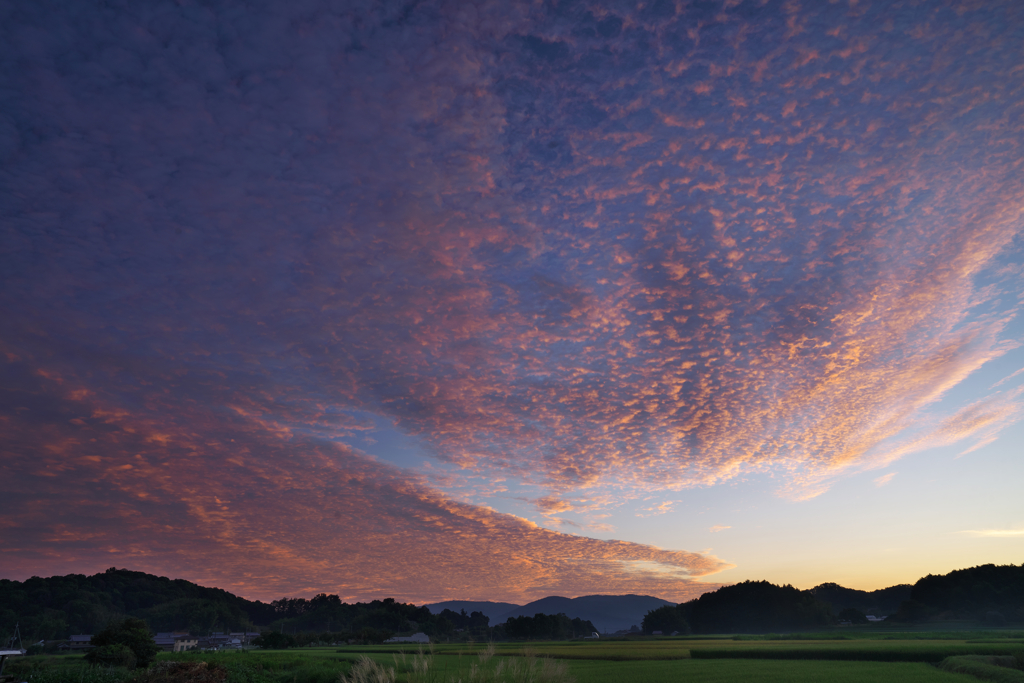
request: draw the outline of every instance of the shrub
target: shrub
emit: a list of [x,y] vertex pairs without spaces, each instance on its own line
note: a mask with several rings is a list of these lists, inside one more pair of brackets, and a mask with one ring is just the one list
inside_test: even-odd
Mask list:
[[296,646],[296,639],[290,635],[275,631],[266,631],[253,640],[253,644],[262,649],[286,649]]
[[[160,649],[156,644],[145,622],[140,619],[129,617],[119,621],[113,622],[92,638],[92,644],[97,646],[86,654],[86,660],[93,664],[98,664],[146,668],[155,658]],[[122,646],[131,651],[135,659],[131,665],[111,664],[111,657],[125,657],[123,650],[111,649],[116,646]]]
[[94,648],[87,653],[86,658],[89,663],[96,665],[108,667],[122,667],[128,669],[134,669],[137,664],[137,658],[132,649],[123,644],[115,643]]

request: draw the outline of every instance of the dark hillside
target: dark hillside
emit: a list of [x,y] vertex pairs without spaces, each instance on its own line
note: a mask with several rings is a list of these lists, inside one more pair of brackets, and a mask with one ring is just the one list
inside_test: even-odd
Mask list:
[[152,629],[158,631],[186,628],[198,632],[251,629],[257,623],[267,623],[273,619],[273,606],[258,602],[251,602],[218,588],[208,588],[183,580],[174,580],[133,571],[112,569],[92,576],[76,574],[46,578],[33,577],[23,582],[0,580],[0,632],[10,632],[17,621],[26,639],[62,639],[73,633],[97,633],[113,618],[128,615],[145,619]]
[[319,595],[311,599],[285,598],[269,603],[250,601],[218,588],[208,588],[183,580],[175,580],[139,572],[113,568],[90,577],[77,574],[44,578],[34,577],[23,582],[0,580],[0,636],[11,633],[18,622],[25,641],[66,639],[70,634],[90,634],[99,632],[114,618],[131,616],[143,619],[153,631],[185,630],[198,635],[219,631],[259,630],[273,628],[291,633],[316,631],[359,632],[365,629],[394,632],[429,629],[434,619],[426,608],[399,603],[391,599],[351,604],[344,603],[335,595]]
[[810,589],[810,593],[820,600],[831,605],[833,614],[838,614],[845,609],[851,608],[870,615],[883,616],[894,614],[903,602],[910,599],[912,586],[908,584],[902,584],[873,591],[863,591],[844,587],[834,583],[825,583]]
[[895,618],[900,621],[917,622],[938,619],[972,619],[993,626],[1024,623],[1024,566],[988,564],[951,572],[945,575],[929,575],[917,581],[911,591],[910,599],[902,604]]
[[791,586],[777,586],[768,582],[748,581],[723,587],[714,592],[704,594],[697,599],[683,604],[680,611],[694,633],[744,633],[783,632],[829,626],[835,621],[829,606],[807,591],[801,591]]

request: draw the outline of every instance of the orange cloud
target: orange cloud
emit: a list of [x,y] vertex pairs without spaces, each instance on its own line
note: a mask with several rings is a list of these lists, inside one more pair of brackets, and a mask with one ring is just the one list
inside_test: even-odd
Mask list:
[[526,601],[547,595],[639,591],[682,600],[714,587],[694,580],[732,566],[712,556],[621,541],[604,541],[547,530],[521,518],[453,500],[409,472],[368,459],[343,446],[284,433],[248,416],[215,418],[186,409],[172,416],[123,413],[112,416],[94,400],[68,399],[60,386],[36,384],[31,391],[52,393],[64,416],[81,415],[84,423],[72,424],[58,415],[27,415],[33,426],[4,431],[5,442],[20,444],[0,466],[5,480],[33,481],[32,491],[3,491],[20,513],[6,527],[2,557],[6,572],[18,575],[48,571],[86,571],[113,564],[184,577],[262,599],[327,590],[351,599],[389,596],[419,602],[459,597]]

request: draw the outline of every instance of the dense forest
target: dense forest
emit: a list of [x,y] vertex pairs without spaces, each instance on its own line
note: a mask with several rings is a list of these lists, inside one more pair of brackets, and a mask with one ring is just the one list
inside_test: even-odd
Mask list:
[[830,582],[805,591],[769,583],[748,581],[707,593],[694,600],[674,606],[667,606],[648,612],[643,621],[644,633],[707,633],[780,632],[818,628],[834,624],[841,620],[867,624],[866,615],[886,616],[893,621],[913,623],[949,620],[971,621],[980,626],[1024,625],[1024,564],[999,566],[989,564],[922,578],[913,585],[899,585],[871,592],[852,590]]
[[533,617],[523,616],[508,618],[506,622],[496,627],[502,637],[513,640],[562,640],[590,636],[597,630],[590,621],[577,618],[571,619],[564,614],[551,615],[537,614]]
[[810,592],[799,590],[789,585],[779,586],[763,581],[747,581],[704,594],[694,600],[677,605],[674,616],[668,607],[648,614],[643,623],[644,632],[659,630],[666,632],[696,633],[700,634],[787,631],[825,627],[835,622],[830,606],[814,597]]
[[214,631],[250,631],[273,630],[290,633],[313,632],[362,633],[371,640],[382,634],[416,630],[455,629],[449,620],[437,619],[425,608],[388,599],[366,603],[345,604],[335,595],[322,594],[310,599],[286,598],[268,603],[247,600],[220,589],[203,587],[184,580],[174,580],[139,572],[112,568],[94,576],[72,575],[43,578],[34,577],[22,582],[0,580],[0,635],[11,633],[18,622],[25,641],[64,639],[75,633],[98,633],[113,619],[128,616],[141,618],[155,631],[185,630],[197,635],[206,635]]
[[256,625],[274,620],[273,606],[257,602],[251,602],[220,589],[203,587],[184,580],[172,580],[143,573],[111,568],[105,572],[91,576],[73,574],[46,578],[33,577],[23,582],[0,580],[0,634],[11,632],[18,622],[25,640],[62,639],[73,633],[98,633],[114,618],[129,616],[143,618],[154,631],[168,631],[183,627],[202,634],[214,630],[250,630]]
[[902,604],[892,619],[910,623],[936,620],[967,620],[978,621],[991,626],[999,626],[1007,624],[1024,624],[1024,565],[995,565],[989,564],[951,572],[945,575],[927,575],[914,584],[908,600]]
[[71,634],[99,632],[114,619],[130,616],[143,619],[153,631],[186,630],[195,635],[206,635],[215,631],[258,631],[277,634],[268,636],[273,642],[287,645],[355,639],[365,642],[379,642],[393,635],[421,631],[438,640],[468,638],[480,640],[501,639],[549,639],[587,635],[596,630],[590,622],[559,615],[541,615],[509,619],[508,623],[492,627],[487,616],[479,612],[456,612],[447,609],[434,616],[429,609],[388,599],[348,605],[336,595],[320,594],[312,598],[284,598],[268,603],[247,600],[220,589],[203,587],[184,580],[173,580],[140,572],[112,568],[94,576],[72,575],[44,578],[33,577],[23,582],[0,580],[0,637],[12,633],[17,622],[25,642],[66,639]]

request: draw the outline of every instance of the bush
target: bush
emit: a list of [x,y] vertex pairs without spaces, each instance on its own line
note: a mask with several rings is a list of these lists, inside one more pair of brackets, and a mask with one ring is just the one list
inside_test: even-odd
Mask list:
[[123,644],[119,644],[106,645],[94,648],[87,653],[86,658],[89,663],[96,665],[107,667],[122,667],[129,670],[136,668],[137,662],[137,657],[131,648]]
[[266,631],[253,640],[253,644],[262,649],[286,649],[296,646],[296,639],[290,635],[275,631]]
[[119,621],[113,622],[92,638],[92,644],[97,646],[86,654],[85,659],[93,664],[112,665],[108,658],[125,656],[121,650],[110,649],[120,645],[131,651],[136,661],[126,668],[146,668],[155,658],[160,649],[156,644],[145,622],[140,619],[129,617]]

